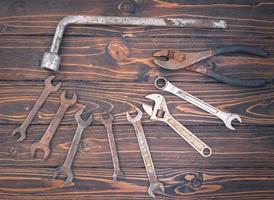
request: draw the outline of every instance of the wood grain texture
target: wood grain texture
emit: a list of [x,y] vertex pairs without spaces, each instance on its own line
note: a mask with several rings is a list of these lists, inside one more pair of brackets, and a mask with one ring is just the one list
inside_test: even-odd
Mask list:
[[[79,168],[75,171],[75,182],[68,185],[64,185],[62,180],[58,179],[56,180],[52,179],[52,169],[48,168],[1,168],[0,170],[2,176],[0,180],[0,193],[2,198],[11,199],[43,199],[46,197],[52,199],[76,198],[79,199],[128,199],[134,197],[134,199],[150,199],[147,194],[147,187],[148,183],[146,179],[145,170],[138,168],[125,169],[126,181],[114,182],[111,177],[112,175],[112,170],[102,169]],[[169,199],[173,197],[191,199],[259,199],[273,199],[274,196],[272,187],[274,183],[274,170],[230,169],[224,169],[220,170],[216,169],[197,168],[185,169],[178,168],[170,169],[166,168],[157,171],[158,177],[164,183],[166,191],[166,196],[158,195],[156,199]]]
[[[63,82],[63,89],[67,90],[71,96],[74,90],[78,94],[79,103],[85,106],[92,111],[95,116],[95,124],[99,124],[96,121],[96,116],[106,112],[112,112],[115,117],[115,124],[129,124],[124,113],[128,111],[133,111],[133,105],[141,107],[141,103],[153,104],[153,102],[145,98],[146,94],[159,93],[164,95],[167,101],[170,112],[174,117],[185,125],[221,125],[224,131],[226,128],[221,120],[175,96],[166,92],[160,91],[154,87],[153,82],[147,83],[107,82]],[[205,84],[175,82],[176,86],[186,91],[210,104],[228,112],[234,112],[240,114],[243,120],[242,126],[250,124],[257,125],[273,125],[274,117],[274,86],[271,84],[265,87],[257,89],[241,89],[221,84],[215,84],[211,83]],[[42,90],[44,86],[43,82],[38,83],[33,81],[23,82],[0,82],[1,91],[0,104],[0,108],[3,112],[0,118],[1,124],[21,124],[26,117]],[[49,124],[59,106],[59,95],[62,90],[50,96],[45,104],[39,112],[33,123],[38,124]],[[80,108],[79,104],[68,111],[62,123],[67,124],[75,123],[73,115]],[[145,113],[144,120],[145,124],[163,124],[159,122],[149,122],[148,117]],[[240,125],[236,121],[235,126]]]
[[[62,80],[113,81],[122,82],[142,82],[153,81],[155,77],[160,75],[168,77],[170,81],[207,82],[216,82],[205,76],[184,69],[173,71],[165,70],[160,68],[154,64],[152,55],[157,51],[163,49],[178,49],[184,51],[197,51],[211,48],[227,46],[238,44],[252,45],[257,47],[264,48],[274,55],[274,51],[273,46],[274,40],[249,38],[241,39],[237,38],[231,39],[201,38],[151,38],[132,38],[102,37],[98,38],[84,37],[68,37],[63,41],[60,54],[62,58],[61,67],[57,77]],[[12,37],[8,36],[0,38],[0,67],[1,71],[0,76],[0,80],[43,80],[48,76],[48,72],[40,68],[40,63],[44,52],[48,51],[51,45],[52,37]],[[257,78],[274,79],[274,61],[273,56],[266,58],[261,58],[254,56],[240,54],[230,55],[218,56],[211,59],[217,66],[216,70],[228,75],[244,79],[253,79]],[[117,45],[108,50],[113,42],[124,47],[121,51],[117,51]]]
[[[134,6],[133,12],[128,12],[129,16],[148,17],[179,17],[209,19],[224,19],[228,21],[229,25],[229,29],[221,31],[215,30],[171,29],[144,27],[125,27],[84,26],[73,26],[67,32],[67,34],[74,35],[102,35],[125,36],[155,36],[164,37],[168,36],[177,37],[196,37],[204,36],[211,37],[247,37],[249,36],[261,38],[273,38],[273,17],[274,3],[270,0],[265,0],[253,1],[249,0],[239,1],[229,1],[225,0],[219,1],[198,1],[194,4],[187,1],[167,1],[155,0],[151,1],[145,0],[132,1]],[[111,1],[105,0],[97,2],[93,1],[87,2],[83,0],[78,1],[60,0],[53,3],[48,1],[26,1],[13,0],[9,1],[1,1],[0,8],[1,35],[52,35],[57,23],[64,17],[68,15],[100,15],[125,16],[118,7],[125,0],[119,0]]]
[[[159,122],[151,122],[145,114],[143,124],[158,176],[166,187],[166,196],[158,196],[159,199],[274,199],[274,157],[274,83],[258,89],[242,89],[218,83],[204,76],[186,70],[170,71],[161,69],[153,64],[152,55],[155,51],[162,49],[176,49],[186,51],[196,51],[236,44],[251,45],[265,49],[270,52],[270,58],[261,58],[239,54],[219,56],[211,59],[217,64],[217,71],[242,79],[253,79],[257,78],[274,79],[274,45],[274,2],[270,0],[212,0],[208,1],[200,0],[193,1],[177,0],[117,0],[109,1],[60,0],[56,1],[40,0],[1,0],[0,6],[0,199],[150,199],[147,193],[148,181],[133,127],[126,121],[125,111],[132,111],[132,106],[151,102],[144,98],[146,94],[159,93],[166,97],[170,111],[175,117],[213,149],[213,157],[204,159],[169,127]],[[52,154],[47,162],[31,159],[29,150],[31,143],[39,140],[53,117],[59,105],[59,91],[51,95],[34,120],[28,131],[27,140],[16,144],[16,137],[11,136],[12,129],[21,124],[29,112],[43,88],[45,79],[50,73],[39,68],[43,53],[49,50],[57,22],[67,15],[98,15],[148,17],[178,17],[208,19],[225,19],[229,25],[226,30],[172,28],[72,25],[65,32],[64,40],[61,45],[60,54],[62,58],[61,67],[56,78],[64,83],[62,89],[68,90],[70,95],[74,91],[78,93],[79,103],[67,112],[51,144]],[[94,122],[84,133],[74,165],[75,183],[65,186],[62,180],[52,180],[52,169],[63,163],[76,127],[73,115],[83,105],[92,110]],[[240,114],[243,120],[243,124],[235,123],[236,132],[229,131],[219,119],[170,94],[156,90],[153,85],[154,79],[160,75],[166,77],[177,86],[220,109]],[[127,178],[125,182],[112,182],[112,164],[107,135],[104,128],[98,121],[98,115],[110,111],[115,115],[114,130],[121,166]]]
[[[207,159],[201,156],[176,133],[167,126],[161,126],[144,126],[144,129],[152,156],[156,168],[191,167],[223,168],[230,167],[239,167],[243,168],[254,167],[267,167],[271,168],[274,164],[274,160],[273,156],[274,152],[273,148],[274,142],[273,127],[238,127],[235,133],[218,126],[186,126],[213,149],[213,156]],[[2,125],[0,131],[0,166],[17,166],[40,167],[42,166],[51,167],[59,165],[64,161],[66,153],[68,150],[77,125],[66,125],[59,127],[51,145],[52,153],[50,158],[45,162],[38,159],[31,159],[30,154],[30,145],[40,139],[46,129],[46,126],[37,125],[31,126],[28,132],[27,140],[20,143],[16,143],[16,138],[11,136],[10,134],[14,126],[8,125]],[[103,126],[91,126],[85,132],[82,138],[78,154],[75,161],[75,167],[112,168],[112,164],[107,135]],[[114,125],[114,133],[122,168],[127,167],[144,167],[134,130],[131,125],[124,126],[118,125]],[[42,158],[42,154],[38,154],[38,158]]]

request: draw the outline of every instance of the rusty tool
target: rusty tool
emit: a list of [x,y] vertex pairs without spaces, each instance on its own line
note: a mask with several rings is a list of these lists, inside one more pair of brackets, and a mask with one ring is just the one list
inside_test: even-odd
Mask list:
[[54,169],[53,174],[53,178],[56,178],[61,172],[66,173],[67,177],[65,181],[65,184],[67,184],[73,181],[73,176],[72,169],[71,171],[73,161],[77,152],[81,137],[84,130],[87,127],[91,124],[92,120],[92,115],[90,114],[88,118],[86,120],[82,119],[82,117],[81,116],[84,110],[85,109],[78,111],[75,115],[75,119],[77,123],[77,128],[75,133],[69,150],[66,156],[66,158],[63,164],[63,165],[60,166]]
[[35,156],[35,152],[39,149],[43,150],[44,154],[43,160],[47,159],[49,157],[50,151],[49,145],[56,131],[56,130],[60,123],[67,109],[72,106],[77,102],[77,96],[74,92],[74,94],[72,99],[66,98],[66,90],[65,90],[61,93],[60,97],[60,101],[61,103],[59,107],[57,112],[51,122],[43,136],[38,142],[32,144],[31,147],[31,156],[33,157]]
[[228,129],[235,130],[235,129],[231,124],[234,119],[237,119],[241,124],[241,119],[239,115],[234,113],[229,113],[222,111],[217,108],[210,105],[205,102],[178,88],[168,81],[166,78],[162,77],[157,77],[154,83],[155,87],[161,90],[163,90],[175,95],[181,98],[211,114],[217,117],[223,121],[225,125]]
[[32,108],[27,117],[21,126],[15,128],[12,132],[12,136],[16,135],[18,132],[20,135],[20,136],[17,140],[17,142],[22,141],[26,138],[26,132],[29,126],[37,113],[41,107],[44,103],[48,96],[53,92],[58,91],[61,86],[61,82],[55,85],[52,84],[52,80],[56,77],[54,76],[49,76],[45,81],[45,86],[41,94],[35,104]]
[[112,126],[113,118],[112,114],[108,113],[106,114],[108,115],[102,115],[100,118],[101,123],[105,126],[107,132],[110,148],[113,163],[114,171],[113,176],[113,180],[118,181],[116,180],[123,179],[124,179],[124,175],[120,169],[119,162],[119,160],[116,146],[113,131]]
[[134,127],[140,149],[143,159],[147,174],[150,185],[148,189],[148,193],[151,197],[155,197],[155,193],[164,193],[164,186],[158,179],[155,170],[152,158],[149,149],[146,138],[144,132],[141,122],[142,115],[142,111],[139,108],[135,107],[136,112],[137,110],[137,114],[135,117],[131,117],[129,113],[130,112],[126,112],[127,119]]
[[218,55],[224,54],[233,53],[244,53],[258,56],[263,57],[268,57],[269,53],[263,49],[251,46],[239,45],[224,47],[212,49],[196,52],[184,52],[176,50],[162,50],[157,52],[153,55],[155,58],[154,63],[162,68],[170,70],[175,70],[183,68],[202,74],[206,75],[220,82],[228,84],[233,86],[244,87],[259,87],[263,86],[267,83],[273,82],[273,80],[261,79],[243,79],[243,80],[233,77],[224,75],[216,71],[215,72],[216,64],[207,59]]
[[146,96],[146,98],[147,98],[154,101],[154,107],[152,107],[146,104],[142,104],[143,108],[145,111],[150,117],[150,119],[164,122],[167,124],[174,130],[187,142],[199,153],[204,157],[209,157],[213,154],[211,148],[202,141],[190,131],[176,120],[172,116],[169,112],[165,99],[162,95],[158,94],[151,94]]
[[220,28],[222,29],[227,27],[226,21],[222,20],[193,19],[173,18],[152,18],[130,17],[120,17],[98,16],[89,16],[83,15],[85,16],[68,16],[64,18],[58,23],[52,43],[51,47],[49,52],[45,52],[42,59],[41,68],[43,68],[52,71],[58,71],[60,66],[61,59],[58,53],[63,36],[65,28],[69,25],[74,24],[80,24],[103,25],[118,25],[141,26],[167,27],[182,27],[205,28]]

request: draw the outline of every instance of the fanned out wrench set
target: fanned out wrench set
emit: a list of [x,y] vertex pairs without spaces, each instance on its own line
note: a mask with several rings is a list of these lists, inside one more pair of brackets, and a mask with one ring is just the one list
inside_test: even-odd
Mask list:
[[[199,73],[204,74],[220,82],[239,87],[259,87],[274,81],[265,79],[242,80],[221,74],[215,71],[216,65],[212,62],[208,61],[209,57],[229,53],[245,53],[255,55],[262,57],[266,57],[270,54],[262,49],[250,46],[236,45],[234,46],[224,47],[197,52],[182,52],[178,50],[162,50],[158,51],[153,55],[155,64],[162,68],[169,70],[175,70],[183,68]],[[61,59],[58,53],[64,32],[65,28],[71,24],[119,25],[134,25],[164,27],[220,28],[221,29],[228,27],[224,20],[209,20],[193,19],[171,18],[147,18],[125,17],[87,16],[67,16],[58,23],[52,44],[49,52],[45,52],[41,64],[41,68],[56,72],[59,70]],[[142,104],[143,110],[149,115],[151,120],[160,121],[165,123],[169,126],[202,156],[206,158],[211,156],[213,152],[211,148],[194,134],[175,119],[169,111],[165,97],[159,94],[150,94],[145,97],[153,101],[153,106],[146,104]],[[134,106],[137,115],[133,118],[128,111],[126,114],[127,121],[132,124],[134,128],[150,185],[147,193],[154,198],[156,193],[165,193],[164,185],[158,180],[149,148],[141,122],[142,116],[142,112],[139,108]],[[220,110],[197,98],[177,87],[163,77],[156,77],[154,84],[157,89],[165,91],[175,95],[209,113],[221,119],[228,129],[235,130],[231,122],[236,119],[241,123],[241,119],[238,114],[225,112]],[[55,169],[52,176],[55,178],[62,172],[66,174],[65,184],[69,183],[73,181],[72,164],[77,152],[81,137],[84,131],[92,122],[92,116],[89,110],[85,113],[83,108],[76,112],[75,119],[77,126],[72,142],[63,164]],[[60,94],[60,105],[56,113],[43,136],[39,141],[32,144],[30,148],[31,155],[33,159],[38,148],[44,152],[43,160],[46,160],[50,155],[50,144],[59,125],[68,108],[71,107],[77,103],[77,96],[75,92],[71,99],[66,97],[66,89]],[[32,121],[50,94],[60,89],[62,83],[60,82],[54,86],[52,82],[55,76],[49,76],[45,81],[45,87],[41,94],[22,125],[13,130],[12,135],[20,134],[17,142],[26,139],[27,130]],[[100,120],[107,132],[114,169],[113,176],[113,181],[124,179],[124,175],[120,168],[118,154],[112,127],[113,118],[112,114],[101,115]],[[86,114],[87,120],[81,117]]]

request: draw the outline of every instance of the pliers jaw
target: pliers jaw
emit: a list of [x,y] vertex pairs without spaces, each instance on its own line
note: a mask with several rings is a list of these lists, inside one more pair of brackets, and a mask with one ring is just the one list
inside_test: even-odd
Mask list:
[[160,50],[153,54],[154,57],[153,62],[157,65],[165,69],[169,69],[168,70],[172,69],[176,69],[183,66],[181,65],[184,65],[184,61],[186,60],[186,54],[181,52],[177,50]]

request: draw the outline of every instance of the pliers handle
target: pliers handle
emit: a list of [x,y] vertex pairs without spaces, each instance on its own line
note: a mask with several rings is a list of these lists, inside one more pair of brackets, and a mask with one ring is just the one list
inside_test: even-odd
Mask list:
[[198,52],[183,52],[176,50],[165,50],[159,51],[154,54],[155,59],[153,60],[155,64],[165,69],[174,70],[184,68],[206,75],[220,82],[235,86],[244,87],[259,87],[265,85],[265,84],[273,81],[274,80],[258,79],[247,79],[243,80],[224,75],[216,72],[215,69],[216,65],[211,62],[201,63],[205,60],[213,56],[230,53],[243,53],[255,55],[262,57],[268,57],[269,53],[263,49],[250,46],[238,45],[233,46],[217,48]]

